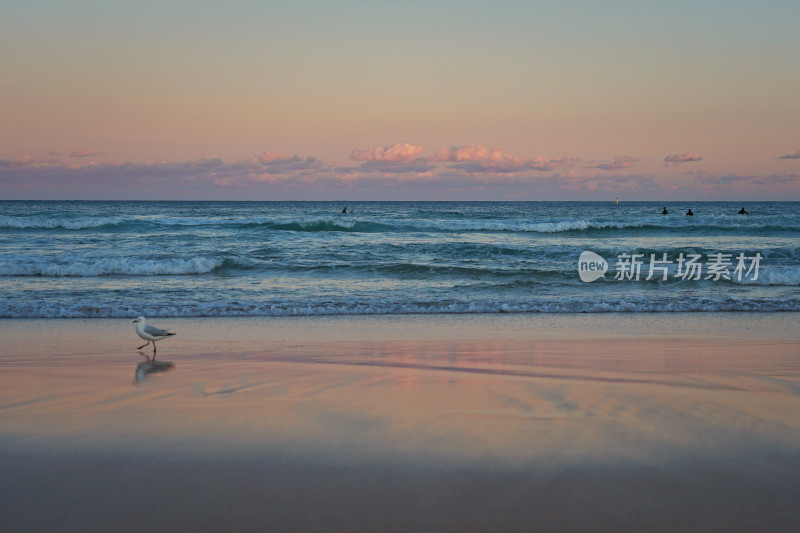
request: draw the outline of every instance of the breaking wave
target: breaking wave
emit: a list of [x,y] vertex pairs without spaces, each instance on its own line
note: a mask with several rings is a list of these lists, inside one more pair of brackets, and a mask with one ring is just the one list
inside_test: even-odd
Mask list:
[[559,220],[535,221],[496,218],[476,219],[418,219],[359,216],[312,216],[308,218],[263,216],[250,217],[236,216],[223,217],[215,216],[135,216],[129,217],[117,216],[79,217],[14,216],[0,215],[0,229],[19,230],[83,230],[107,227],[111,231],[132,231],[146,232],[155,227],[184,227],[188,231],[202,227],[220,227],[248,229],[252,228],[286,232],[308,232],[393,233],[397,232],[456,233],[507,232],[552,234],[575,232],[608,232],[627,231],[699,233],[708,232],[732,233],[753,232],[761,234],[799,232],[800,228],[794,222],[760,224],[742,223],[740,219],[712,218],[704,222],[694,221],[690,224],[679,218],[665,220],[649,218],[632,221],[596,220],[579,218]]
[[762,269],[759,273],[757,279],[752,279],[753,276],[745,277],[740,281],[732,281],[735,283],[743,285],[781,286],[800,286],[800,269],[788,267],[775,266],[767,269]]
[[209,273],[223,265],[224,260],[219,258],[196,257],[189,259],[174,259],[158,260],[119,258],[105,258],[93,260],[83,260],[68,262],[47,261],[43,259],[0,263],[0,276],[34,276],[57,277],[90,277],[120,275],[133,276],[185,275]]
[[0,215],[0,228],[17,229],[62,229],[77,230],[114,225],[121,223],[120,219],[108,217],[71,219],[67,218],[17,217],[4,216]]
[[538,313],[638,313],[729,312],[771,312],[800,311],[800,297],[780,301],[769,298],[699,298],[659,299],[634,298],[597,300],[589,299],[569,299],[534,301],[510,303],[497,301],[403,302],[392,301],[316,302],[236,303],[199,303],[152,305],[108,305],[35,303],[19,304],[8,301],[0,303],[0,318],[125,318],[141,315],[152,317],[269,317],[341,315],[455,314]]

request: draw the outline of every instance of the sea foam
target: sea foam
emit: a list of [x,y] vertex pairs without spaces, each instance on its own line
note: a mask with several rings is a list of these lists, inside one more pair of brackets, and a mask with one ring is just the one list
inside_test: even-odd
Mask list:
[[755,312],[800,311],[800,297],[780,301],[767,298],[743,298],[739,299],[698,297],[694,298],[664,298],[655,300],[643,298],[575,299],[541,300],[522,302],[480,301],[449,301],[407,302],[399,301],[307,302],[197,303],[180,303],[172,302],[160,304],[132,302],[111,305],[100,303],[79,303],[29,302],[24,304],[8,301],[0,302],[0,318],[124,318],[141,315],[152,317],[203,317],[207,316],[228,317],[238,316],[267,317],[346,315],[458,314],[537,313],[620,313]]
[[138,276],[178,275],[200,274],[209,273],[223,264],[224,260],[220,258],[196,257],[188,259],[167,259],[161,260],[118,258],[104,258],[92,260],[85,259],[69,262],[49,261],[44,259],[13,262],[0,262],[0,276],[36,276],[59,277],[90,277],[115,275]]
[[88,218],[58,218],[22,217],[0,216],[0,228],[19,229],[65,229],[76,230],[92,228],[96,228],[108,225],[114,225],[122,222],[120,219],[108,217]]

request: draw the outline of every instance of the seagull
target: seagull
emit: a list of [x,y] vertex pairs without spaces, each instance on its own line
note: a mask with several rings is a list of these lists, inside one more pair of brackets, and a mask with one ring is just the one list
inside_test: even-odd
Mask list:
[[153,356],[155,359],[156,349],[156,341],[175,335],[174,333],[157,328],[146,324],[145,317],[140,316],[132,322],[136,324],[136,332],[139,337],[148,341],[146,344],[139,347],[136,349],[141,349],[148,345],[151,341],[153,344]]

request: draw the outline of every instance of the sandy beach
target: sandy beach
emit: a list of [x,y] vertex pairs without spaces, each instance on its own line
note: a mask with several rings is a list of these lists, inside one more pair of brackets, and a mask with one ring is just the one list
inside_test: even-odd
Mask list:
[[178,334],[160,343],[155,365],[135,350],[140,343],[129,320],[0,320],[0,528],[4,531],[332,531],[676,531],[792,531],[800,528],[800,336],[793,313],[687,313],[679,314],[385,316],[288,318],[164,319],[152,321]]

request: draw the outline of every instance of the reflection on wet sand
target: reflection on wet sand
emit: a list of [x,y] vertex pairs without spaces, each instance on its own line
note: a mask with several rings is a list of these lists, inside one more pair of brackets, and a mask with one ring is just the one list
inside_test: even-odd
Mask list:
[[152,374],[165,372],[174,368],[175,366],[172,362],[149,360],[144,362],[140,362],[137,366],[135,374],[135,382],[138,384],[142,383],[146,378]]
[[[121,530],[112,517],[123,516],[139,530],[286,530],[527,531],[604,530],[615,531],[800,530],[796,504],[800,497],[800,345],[795,339],[664,338],[638,336],[589,339],[486,339],[265,341],[246,351],[229,351],[223,343],[179,355],[181,370],[163,379],[150,379],[175,367],[174,363],[149,360],[136,364],[136,387],[129,381],[132,362],[113,352],[33,358],[0,357],[0,514],[18,526],[36,516],[41,531],[59,529],[60,519],[73,520],[71,530]],[[187,494],[178,506],[158,508],[159,522],[135,516],[131,502],[148,505],[151,489],[157,502]],[[72,499],[52,496],[71,484],[80,475],[86,489]]]
[[[129,382],[120,375],[119,360],[89,363],[88,356],[57,359],[59,366],[9,366],[0,375],[0,410],[5,432],[47,438],[50,432],[80,440],[88,431],[102,435],[105,443],[131,444],[130,438],[116,439],[132,431],[146,444],[160,438],[189,443],[194,448],[215,448],[223,441],[227,449],[296,451],[365,457],[407,455],[428,458],[441,455],[468,461],[484,456],[503,463],[534,461],[543,456],[641,459],[660,455],[665,447],[704,454],[729,448],[732,443],[793,449],[794,437],[800,443],[800,361],[797,342],[626,338],[598,340],[483,340],[320,342],[266,345],[264,350],[245,353],[181,354],[181,372],[131,392]],[[135,382],[140,384],[174,368],[174,363],[149,360],[136,365]]]

